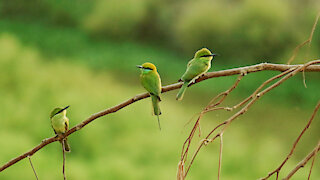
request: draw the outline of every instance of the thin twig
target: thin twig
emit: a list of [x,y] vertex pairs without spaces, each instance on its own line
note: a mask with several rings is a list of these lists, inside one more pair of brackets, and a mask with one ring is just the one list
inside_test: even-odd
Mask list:
[[305,73],[303,70],[302,74],[304,87],[307,88],[306,80]]
[[[189,136],[185,142],[184,143],[182,148],[181,159],[180,163],[181,162],[183,163],[183,165],[187,158],[189,148],[191,144],[192,139],[197,128],[199,129],[199,136],[200,138],[201,134],[200,120],[204,114],[208,112],[211,107],[211,109],[218,105],[222,103],[229,94],[237,87],[243,76],[244,76],[248,73],[244,70],[243,69],[240,73],[240,74],[235,83],[227,90],[226,91],[219,94],[211,100],[207,106],[200,112],[197,120],[196,123],[191,131]],[[182,172],[181,168],[178,168],[178,174],[182,174],[183,173],[183,176],[179,176],[178,179],[181,178],[179,179],[183,178],[184,179],[188,172],[190,168],[190,164],[192,164],[197,152],[196,152],[192,158],[192,159],[185,174],[184,171]],[[200,147],[202,147],[206,140],[205,140],[201,143]],[[186,150],[184,150],[185,146],[187,146]],[[224,123],[220,125],[224,125]],[[224,108],[222,107],[221,107],[222,109]],[[197,149],[200,150],[200,149],[201,148]]]
[[[310,66],[314,64],[320,63],[320,59],[315,61],[311,61],[301,66],[297,66],[290,69],[278,75],[271,78],[263,83],[262,84],[262,85],[258,87],[256,91],[251,95],[248,97],[252,97],[251,101],[244,107],[228,119],[214,128],[214,130],[209,133],[206,139],[202,141],[196,150],[187,168],[187,169],[186,173],[184,177],[186,177],[195,158],[200,150],[203,146],[205,144],[209,144],[207,143],[212,142],[218,137],[220,137],[231,123],[234,120],[241,115],[248,111],[248,110],[259,98],[265,94],[278,86],[291,77],[302,71]],[[215,136],[211,139],[209,139],[209,137],[217,128],[221,126],[221,125],[225,125],[224,126],[220,132]],[[260,92],[259,92],[262,88],[263,87],[270,82],[282,76],[284,76],[284,77],[268,87]],[[185,152],[182,153],[182,157],[186,157],[187,155],[190,143],[191,140],[189,135],[187,140],[189,141],[188,146]],[[197,121],[196,124],[193,129],[197,127]],[[183,149],[184,148],[186,141],[183,145]],[[182,160],[186,161],[187,160],[182,158],[181,160]],[[278,178],[278,174],[277,172],[277,176]],[[192,130],[191,133],[193,132]]]
[[310,34],[309,39],[310,39],[309,46],[311,45],[313,35],[318,22],[320,17],[320,11],[319,11],[314,23]]
[[[238,77],[236,81],[229,89],[224,92],[221,93],[212,99],[209,103],[205,109],[206,110],[212,107],[215,107],[221,104],[225,99],[238,85],[242,79],[246,74],[246,72],[242,72]],[[220,98],[221,98],[217,103],[216,101]]]
[[316,155],[316,154],[320,149],[320,143],[319,141],[317,145],[301,162],[299,162],[296,166],[284,179],[283,177],[283,180],[287,180],[291,178],[300,168],[304,167],[307,162],[314,156]]
[[308,176],[308,180],[310,180],[311,174],[314,164],[318,151],[316,152],[315,153],[315,154],[313,158],[311,166],[309,172]]
[[289,153],[286,157],[284,161],[280,164],[280,166],[273,171],[267,174],[269,175],[265,176],[267,177],[261,178],[261,180],[265,180],[272,176],[275,172],[277,174],[277,178],[275,179],[278,179],[278,176],[281,169],[290,158],[292,155],[296,147],[302,136],[310,126],[314,118],[320,107],[320,101],[319,101],[313,112],[313,113],[307,124],[301,132],[298,137],[295,141]]
[[31,158],[32,157],[28,156],[29,161],[32,168],[35,176],[37,180],[38,180],[38,177],[34,167],[32,163]]
[[222,163],[222,157],[223,143],[223,134],[221,134],[220,137],[220,146],[219,155],[219,159],[218,174],[218,180],[220,180],[220,176]]
[[[184,162],[187,158],[187,154],[194,134],[197,128],[199,127],[199,131],[200,131],[200,127],[199,124],[201,119],[204,114],[215,108],[215,106],[220,105],[225,99],[238,85],[242,78],[242,77],[246,75],[246,74],[247,73],[242,71],[240,75],[238,77],[235,83],[227,90],[226,91],[219,94],[213,98],[199,115],[197,120],[193,128],[190,133],[189,137],[187,139],[184,143],[182,149],[181,160],[184,160]],[[187,146],[186,150],[185,151],[185,146]],[[222,109],[225,107],[221,107]],[[219,99],[220,97],[220,101]],[[219,107],[218,109],[220,109]],[[187,143],[188,141],[188,145]],[[216,102],[217,101],[219,102]]]
[[[213,138],[212,139],[208,139],[209,134],[205,139],[203,139],[200,143],[200,144],[197,148],[195,152],[192,157],[190,162],[185,173],[184,177],[186,177],[194,161],[196,156],[200,150],[203,146],[203,145],[207,145],[208,143],[213,141],[218,137],[220,136],[220,133],[218,134]],[[209,133],[211,134],[216,130],[222,126],[226,124],[226,122],[224,122],[215,127],[215,129],[214,129]],[[185,160],[186,162],[186,159]]]
[[[194,132],[198,125],[198,123],[202,117],[204,113],[211,111],[207,110],[210,106],[212,104],[225,94],[229,94],[239,83],[242,78],[246,73],[242,72],[235,83],[226,91],[222,93],[221,93],[211,100],[207,107],[206,107],[204,111],[201,112],[199,117],[195,124],[195,125],[191,132],[189,136],[183,145],[182,154],[181,160],[186,161],[189,148]],[[201,143],[196,150],[192,157],[190,162],[188,166],[184,177],[187,175],[193,163],[196,156],[200,150],[203,146],[203,145],[213,141],[223,133],[225,129],[223,130],[210,140],[209,138],[214,131],[222,126],[230,124],[231,121],[227,120],[217,126],[209,133],[205,139],[206,140],[201,142]],[[293,71],[293,69],[286,70],[288,71],[283,72],[276,76],[271,78],[263,83],[262,85],[258,87],[256,91],[249,96],[248,101],[252,96],[252,98],[257,99],[256,95],[259,90],[260,90],[266,85],[270,82],[289,73]],[[252,105],[255,100],[247,104],[242,110]],[[188,140],[188,144],[186,149],[184,152],[184,148],[187,142]],[[244,105],[247,101],[248,100],[244,100],[244,103],[240,103],[240,104]],[[237,116],[245,112],[241,112],[236,114]],[[219,105],[222,101],[220,103],[220,100],[217,104],[216,102],[215,105]],[[210,110],[215,109],[214,105],[212,109]],[[215,108],[217,109],[219,109],[220,108]]]
[[63,167],[62,171],[64,179],[64,180],[68,179],[66,178],[65,169],[65,158],[66,160],[65,153],[65,141],[61,141],[63,156]]
[[309,48],[310,47],[312,40],[314,32],[320,16],[320,12],[319,12],[316,18],[314,23],[310,34],[307,40],[306,40],[302,43],[297,46],[294,50],[293,54],[288,61],[287,64],[291,64],[291,63],[296,57],[300,49],[307,44],[309,44]]
[[264,88],[266,85],[275,80],[293,71],[296,68],[291,68],[269,79],[262,84],[248,97],[236,105],[232,107],[220,107],[212,108],[208,110],[207,111],[207,112],[215,110],[224,109],[228,111],[231,111],[238,108],[243,106],[244,105],[250,100],[256,96],[260,90]]
[[184,179],[186,177],[190,169],[192,164],[193,164],[194,161],[196,156],[200,150],[203,145],[207,144],[209,140],[207,139],[203,139],[200,143],[200,144],[194,153],[188,166],[186,171],[184,175]]
[[[49,139],[44,139],[41,143],[29,151],[11,160],[0,167],[0,172],[11,166],[16,163],[25,158],[32,155],[44,147],[56,141],[59,141],[68,136],[81,129],[96,119],[109,114],[116,112],[121,109],[133,103],[143,99],[149,97],[149,93],[144,93],[135,96],[122,103],[92,115],[87,119],[72,128],[68,131],[62,136],[47,138]],[[195,84],[196,83],[212,78],[216,77],[229,76],[239,74],[243,72],[250,73],[266,70],[277,71],[285,71],[289,69],[304,66],[302,65],[288,65],[280,64],[262,63],[260,64],[243,67],[213,72],[209,72],[202,77],[196,80]],[[183,83],[179,82],[174,84],[169,85],[162,88],[162,93],[177,89],[181,87]],[[320,65],[313,65],[303,69],[308,72],[320,72]]]
[[184,173],[185,175],[184,169],[185,171],[184,166],[184,162],[183,161],[179,161],[178,165],[177,176],[177,180],[184,180]]

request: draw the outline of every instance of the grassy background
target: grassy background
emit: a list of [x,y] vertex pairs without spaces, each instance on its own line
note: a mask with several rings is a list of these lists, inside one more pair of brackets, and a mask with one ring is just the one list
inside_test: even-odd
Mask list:
[[[104,14],[106,8],[122,8],[121,4],[115,6],[101,5],[102,1],[80,5],[72,1],[41,1],[33,0],[26,4],[18,0],[0,1],[1,16],[0,25],[0,138],[0,163],[2,164],[40,143],[42,139],[53,136],[53,132],[50,126],[49,113],[54,107],[70,105],[68,112],[71,127],[78,124],[94,113],[115,105],[145,90],[140,85],[135,65],[150,61],[157,65],[164,85],[176,82],[184,71],[187,61],[192,57],[195,50],[203,46],[216,49],[222,55],[217,57],[212,70],[219,70],[262,62],[286,62],[295,46],[307,37],[312,25],[314,10],[301,18],[289,16],[296,8],[287,9],[276,1],[269,1],[277,4],[258,5],[251,1],[243,1],[242,7],[236,7],[231,3],[227,10],[218,8],[226,5],[218,3],[214,7],[215,18],[210,24],[218,30],[202,27],[196,37],[207,34],[207,38],[189,39],[195,30],[190,29],[212,10],[202,11],[206,7],[203,2],[195,5],[191,2],[183,4],[177,15],[171,10],[179,4],[168,7],[159,1],[155,5],[146,0],[136,3],[126,0],[126,7],[138,6],[116,21],[108,21],[103,18],[117,16],[110,14]],[[140,101],[115,113],[97,120],[69,137],[72,151],[67,157],[67,175],[69,179],[174,179],[182,146],[194,122],[186,123],[207,104],[210,99],[231,86],[235,80],[236,76],[210,79],[190,88],[182,102],[175,101],[176,90],[162,95],[163,100],[160,105],[163,113],[161,119],[163,130],[159,132],[155,116],[151,116],[150,98]],[[222,170],[222,179],[258,179],[277,167],[289,151],[293,142],[307,122],[319,98],[320,78],[319,73],[306,73],[308,89],[303,86],[301,75],[297,75],[263,97],[244,115],[237,119],[224,134],[224,146]],[[40,179],[62,179],[62,157],[60,144],[52,143],[31,157]],[[188,179],[215,179],[217,174],[219,144],[215,142],[201,150],[189,174]],[[286,175],[315,145],[319,138],[320,123],[318,114],[311,127],[303,137],[293,157],[284,168],[280,175]],[[278,72],[261,72],[247,75],[236,90],[227,100],[226,104],[233,104],[248,96],[264,81]],[[28,161],[24,160],[0,173],[0,179],[35,179]],[[217,112],[207,114],[201,122],[203,135],[231,115],[231,112]],[[319,56],[319,27],[315,33],[311,49],[304,48],[295,62],[300,63]],[[274,20],[279,22],[273,33],[282,35],[288,33],[288,28],[282,27],[281,22],[288,20],[295,30],[279,42],[266,31],[260,32],[269,23],[273,24]],[[296,174],[293,179],[301,179],[307,176],[309,169],[308,165]],[[261,8],[277,6],[272,17],[264,16],[268,11],[257,11]],[[311,178],[320,177],[319,162],[317,160]],[[149,30],[155,33],[147,34],[143,25],[150,21],[154,22]],[[253,46],[269,37],[274,38],[264,46]],[[130,31],[119,29],[130,20],[134,23],[127,25]],[[303,7],[318,6],[314,1],[308,1]],[[260,18],[271,20],[260,24],[255,21]],[[244,29],[256,30],[246,35],[242,33]],[[228,12],[236,11],[229,16],[222,16],[224,10]],[[201,138],[196,137],[192,149],[196,146]],[[259,32],[266,36],[256,36],[254,32]],[[166,33],[160,28],[168,26]],[[240,47],[247,47],[245,54]],[[263,12],[260,17],[255,14],[259,12]],[[240,20],[233,17],[242,15]],[[36,6],[39,11],[32,11]],[[144,39],[141,34],[146,34]],[[182,15],[189,17],[184,19]]]

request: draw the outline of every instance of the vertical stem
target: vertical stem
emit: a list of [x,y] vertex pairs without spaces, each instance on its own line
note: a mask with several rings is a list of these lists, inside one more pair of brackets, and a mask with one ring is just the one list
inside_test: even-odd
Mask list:
[[65,169],[65,158],[66,160],[65,155],[65,145],[63,139],[61,142],[62,146],[63,158],[63,171],[62,169],[64,180],[66,180]]
[[310,169],[308,177],[308,180],[310,180],[312,169],[314,165],[315,159],[316,159],[317,151],[316,151],[314,155]]
[[218,180],[220,179],[221,169],[222,156],[223,142],[223,134],[221,134],[220,137],[220,146],[219,159],[218,174]]
[[30,156],[28,156],[29,161],[34,173],[37,180],[38,180],[38,177],[35,170],[31,160]]

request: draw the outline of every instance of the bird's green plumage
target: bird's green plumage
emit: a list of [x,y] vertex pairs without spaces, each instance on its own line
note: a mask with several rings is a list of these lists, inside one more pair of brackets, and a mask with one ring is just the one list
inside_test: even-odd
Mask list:
[[[50,114],[50,118],[52,127],[56,135],[57,134],[64,134],[69,128],[69,120],[66,116],[66,110],[68,107],[68,106],[65,108],[55,108]],[[67,139],[66,137],[63,141],[65,149],[63,149],[67,152],[70,152],[70,147],[67,141]]]
[[193,82],[199,77],[204,74],[210,69],[211,65],[211,61],[215,55],[210,52],[207,48],[202,48],[196,52],[194,58],[192,59],[188,62],[186,72],[182,75],[181,79],[184,83],[178,93],[176,97],[177,100],[182,100],[188,85]]
[[60,111],[64,108],[55,108],[55,109],[51,111],[50,115],[50,119]]
[[189,66],[188,66],[186,71],[181,78],[182,81],[187,82],[191,81],[191,80],[195,79],[199,76],[205,73],[210,69],[211,65],[210,61],[209,61],[206,59],[201,58],[197,58],[190,61]]
[[160,96],[161,92],[161,83],[160,78],[157,72],[155,71],[151,71],[147,72],[143,72],[140,76],[140,79],[141,83],[146,90],[151,94],[158,96]]
[[153,113],[157,116],[159,125],[160,130],[161,128],[159,119],[159,115],[161,115],[161,111],[159,105],[159,103],[161,100],[160,96],[161,92],[161,80],[156,68],[152,63],[145,63],[141,66],[138,67],[141,68],[140,80],[142,85],[150,94],[152,101],[153,109]]
[[184,82],[184,83],[180,89],[177,95],[176,99],[178,100],[182,100],[185,92],[187,88],[189,83],[188,82]]

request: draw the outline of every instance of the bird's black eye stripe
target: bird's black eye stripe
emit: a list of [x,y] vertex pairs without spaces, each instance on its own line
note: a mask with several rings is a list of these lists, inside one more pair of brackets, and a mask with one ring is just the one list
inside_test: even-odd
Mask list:
[[56,115],[62,112],[64,109],[62,109],[55,114]]
[[62,112],[68,108],[70,107],[68,106],[62,109],[53,115],[56,115]]
[[148,68],[144,68],[144,69],[153,70],[152,68],[146,67]]
[[213,55],[211,55],[203,55],[200,57],[209,57]]

